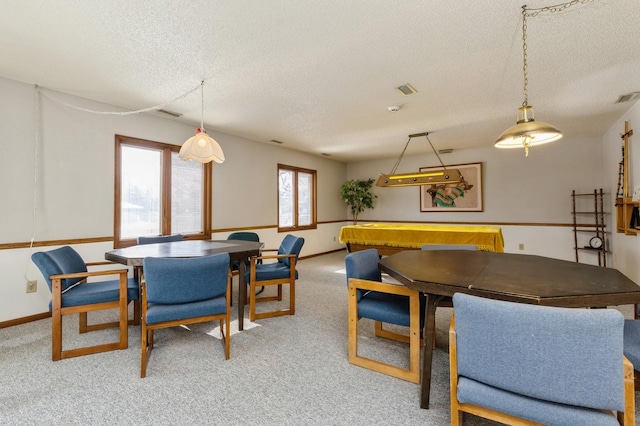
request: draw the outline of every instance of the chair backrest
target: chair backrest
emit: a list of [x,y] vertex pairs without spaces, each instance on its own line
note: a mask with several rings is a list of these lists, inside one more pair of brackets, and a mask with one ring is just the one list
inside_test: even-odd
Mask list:
[[[57,249],[44,252],[35,252],[31,257],[33,261],[42,273],[50,290],[52,290],[52,283],[50,277],[53,275],[83,272],[87,272],[87,268],[85,263],[81,256],[70,246],[64,246]],[[63,279],[61,283],[63,292],[65,292],[83,280],[83,278]]]
[[247,241],[260,242],[258,234],[253,232],[240,231],[238,232],[234,232],[230,234],[227,238],[227,240],[238,240]]
[[184,240],[184,236],[181,234],[174,234],[170,235],[150,236],[141,236],[137,238],[137,245],[149,244],[169,242],[182,241]]
[[[636,371],[640,371],[640,320],[632,319],[625,319],[624,332],[624,353],[627,359],[633,364]],[[636,387],[640,390],[637,384]]]
[[[349,253],[345,258],[345,262],[346,280],[348,285],[350,278],[354,278],[381,282],[382,278],[378,263],[380,257],[377,249],[373,248]],[[358,289],[357,292],[357,301],[360,301],[365,291]]]
[[499,301],[457,293],[453,297],[455,321],[458,374],[491,386],[529,397],[582,407],[624,411],[623,360],[623,331],[624,317],[619,311],[608,309],[582,309],[549,307]]
[[[304,243],[304,238],[288,234],[284,238],[278,250],[278,254],[295,254],[296,262],[298,258]],[[277,260],[284,264],[288,267],[290,267],[290,258],[281,258]]]
[[477,251],[477,245],[469,244],[425,244],[421,246],[421,250],[425,251],[434,250],[464,250]]
[[195,258],[144,258],[143,265],[147,298],[147,303],[170,304],[179,304],[211,299],[226,294],[230,258],[227,252],[213,255]]
[[347,284],[349,279],[352,278],[362,279],[374,281],[382,281],[381,276],[381,272],[378,265],[379,257],[377,249],[373,248],[349,253],[345,258],[345,265]]

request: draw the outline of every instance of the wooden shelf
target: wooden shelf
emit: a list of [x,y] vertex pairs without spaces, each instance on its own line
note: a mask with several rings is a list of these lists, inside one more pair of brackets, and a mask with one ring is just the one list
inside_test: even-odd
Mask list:
[[[574,247],[576,262],[580,261],[579,253],[590,253],[597,255],[598,265],[606,267],[607,253],[610,253],[607,249],[605,217],[604,206],[604,193],[601,188],[590,193],[576,193],[576,190],[572,191],[572,207],[574,239]],[[590,238],[584,236],[585,232],[593,237],[599,237],[602,242],[602,247],[598,249],[593,248],[588,245]],[[578,216],[584,216],[591,217],[592,223],[578,223]],[[580,220],[587,220],[586,217]]]
[[632,201],[631,197],[616,198],[616,229],[618,233],[623,233],[626,235],[637,235],[640,231],[638,228],[640,224],[637,224],[632,228],[631,223],[633,213],[633,209],[639,207],[639,201]]
[[596,249],[589,247],[574,247],[575,250],[584,250],[593,252],[608,253],[608,252],[609,251],[600,249]]

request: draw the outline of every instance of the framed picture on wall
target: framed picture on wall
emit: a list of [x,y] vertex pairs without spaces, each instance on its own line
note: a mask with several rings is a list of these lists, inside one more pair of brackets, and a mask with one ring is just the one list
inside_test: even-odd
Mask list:
[[[470,163],[468,164],[448,165],[446,169],[458,169],[463,177],[462,182],[437,185],[424,185],[420,186],[420,206],[421,212],[448,212],[483,211],[482,176],[482,163]],[[439,171],[443,170],[443,167],[422,167],[419,172]]]

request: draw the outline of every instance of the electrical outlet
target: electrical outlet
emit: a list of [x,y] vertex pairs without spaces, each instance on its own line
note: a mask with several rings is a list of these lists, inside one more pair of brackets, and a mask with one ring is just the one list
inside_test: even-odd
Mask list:
[[26,293],[32,293],[37,291],[37,280],[27,280],[26,283]]
[[524,250],[524,245],[525,244],[521,243],[519,245],[519,250]]

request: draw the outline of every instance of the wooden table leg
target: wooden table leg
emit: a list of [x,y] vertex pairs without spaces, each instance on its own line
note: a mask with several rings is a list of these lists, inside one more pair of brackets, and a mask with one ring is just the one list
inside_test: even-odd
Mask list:
[[424,348],[422,369],[421,386],[420,407],[428,410],[429,406],[432,363],[434,345],[431,343],[435,341],[435,314],[437,305],[442,296],[433,295],[425,293],[426,299],[425,318],[424,323],[423,338],[425,342]]
[[244,316],[244,307],[246,299],[247,292],[245,279],[246,267],[246,263],[247,259],[240,259],[238,270],[239,293],[238,300],[238,328],[241,332],[243,330]]

